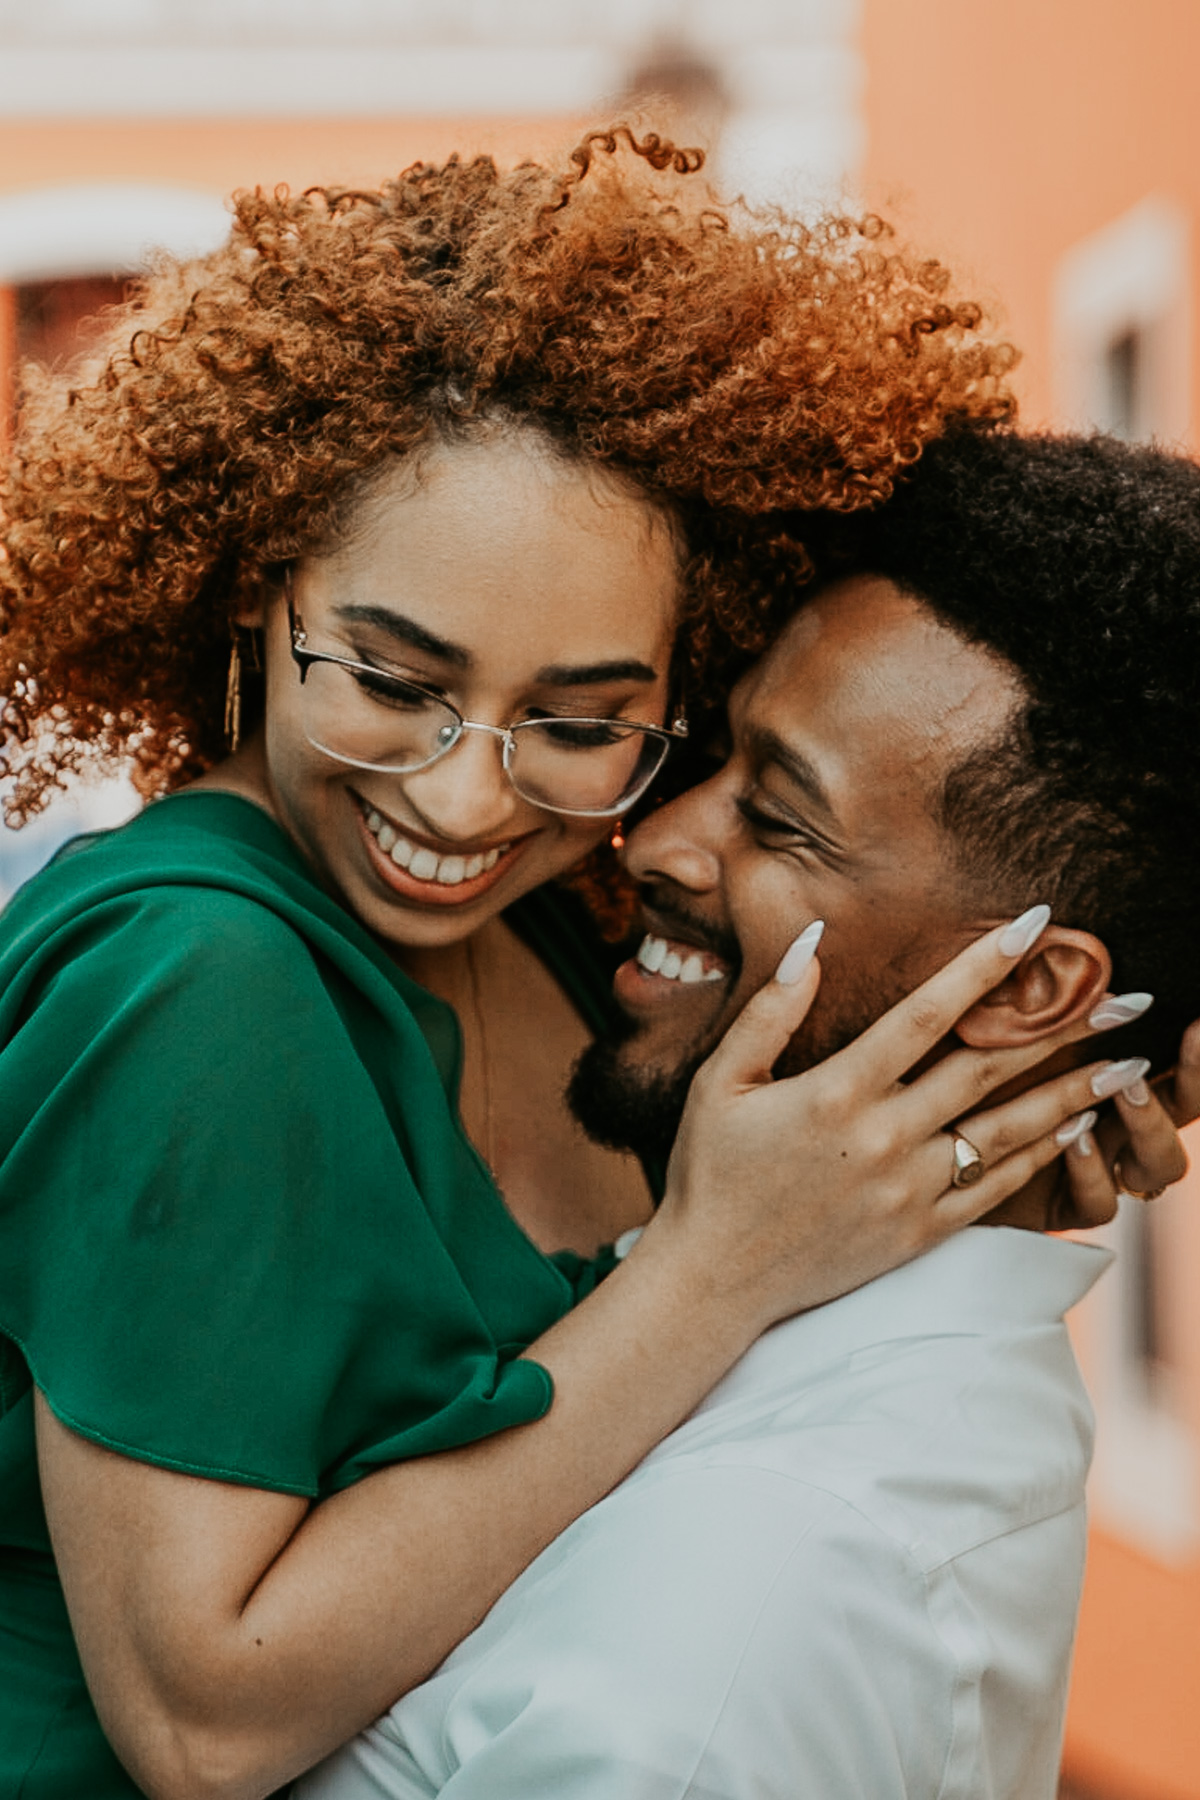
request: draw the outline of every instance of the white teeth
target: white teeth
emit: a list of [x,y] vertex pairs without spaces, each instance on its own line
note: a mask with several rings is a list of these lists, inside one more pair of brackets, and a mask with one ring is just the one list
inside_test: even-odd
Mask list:
[[415,879],[431,881],[436,877],[440,860],[436,853],[424,846],[415,850],[409,865],[410,872]]
[[677,980],[686,985],[723,980],[725,971],[720,966],[706,968],[704,958],[699,952],[694,952],[685,958],[669,948],[666,940],[647,933],[636,953],[636,961],[642,968],[667,980]]
[[418,847],[400,833],[374,809],[368,809],[365,814],[367,829],[394,864],[409,871],[416,879],[446,886],[454,886],[473,879],[495,867],[501,856],[512,847],[508,844],[497,846],[485,853],[476,853],[469,858],[457,854],[441,857],[426,847]]

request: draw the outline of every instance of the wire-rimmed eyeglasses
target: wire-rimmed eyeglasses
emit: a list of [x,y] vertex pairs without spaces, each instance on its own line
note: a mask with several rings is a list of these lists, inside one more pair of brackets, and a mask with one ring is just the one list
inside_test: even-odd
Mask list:
[[614,718],[586,718],[565,715],[531,718],[500,727],[466,719],[451,702],[418,683],[349,658],[312,650],[289,590],[287,600],[292,656],[299,669],[303,698],[302,727],[309,744],[340,763],[381,773],[412,774],[447,756],[468,732],[484,733],[501,741],[503,769],[516,792],[531,803],[555,813],[600,818],[622,813],[644,794],[665,761],[673,740],[686,738],[688,729],[682,706],[667,728]]

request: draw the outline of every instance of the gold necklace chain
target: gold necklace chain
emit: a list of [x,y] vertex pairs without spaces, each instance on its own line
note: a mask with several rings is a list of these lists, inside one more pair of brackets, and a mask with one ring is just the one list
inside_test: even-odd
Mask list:
[[484,1116],[484,1142],[482,1147],[484,1159],[494,1178],[493,1106],[490,1073],[489,1046],[482,996],[482,984],[476,957],[474,938],[468,938],[464,944],[471,1000],[478,1035],[481,1057],[481,1082]]

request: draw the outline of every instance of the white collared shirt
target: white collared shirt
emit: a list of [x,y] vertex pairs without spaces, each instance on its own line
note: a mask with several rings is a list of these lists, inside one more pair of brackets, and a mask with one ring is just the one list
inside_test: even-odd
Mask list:
[[1062,1319],[1112,1258],[1097,1247],[1005,1228],[974,1228],[841,1300],[779,1325],[756,1344],[699,1408],[607,1498],[571,1526],[531,1566],[431,1679],[297,1787],[303,1800],[701,1800],[1050,1800],[1056,1790],[1061,1731],[1085,1548],[1084,1481],[1091,1453],[1092,1419]]

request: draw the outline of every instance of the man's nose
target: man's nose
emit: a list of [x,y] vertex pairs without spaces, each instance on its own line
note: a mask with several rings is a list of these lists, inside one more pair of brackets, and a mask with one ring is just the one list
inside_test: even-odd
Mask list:
[[522,808],[528,806],[515,791],[503,766],[503,737],[483,731],[465,731],[453,748],[427,767],[402,777],[406,799],[432,835],[455,843],[493,837],[505,830]]
[[661,876],[696,894],[713,892],[721,885],[722,867],[719,852],[719,816],[721,809],[715,782],[707,782],[654,810],[632,830],[626,842],[625,861],[635,880],[649,882]]

